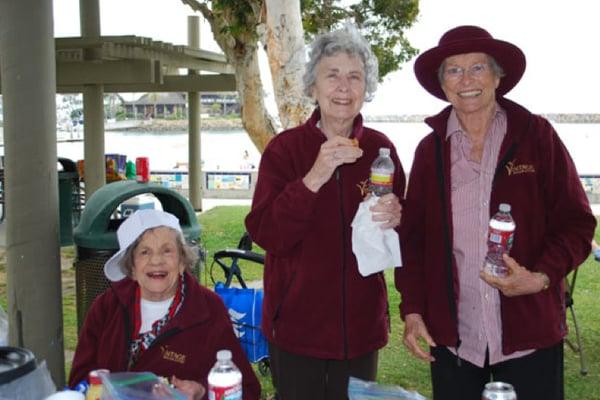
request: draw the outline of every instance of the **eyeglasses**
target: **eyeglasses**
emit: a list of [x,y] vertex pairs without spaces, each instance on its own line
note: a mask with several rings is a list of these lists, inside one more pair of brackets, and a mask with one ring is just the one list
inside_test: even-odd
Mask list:
[[[444,73],[445,79],[456,81],[462,79],[465,73],[465,68],[460,67],[456,66],[452,66],[445,68]],[[466,70],[471,77],[477,78],[482,76],[489,69],[489,65],[485,63],[476,63],[471,66]]]

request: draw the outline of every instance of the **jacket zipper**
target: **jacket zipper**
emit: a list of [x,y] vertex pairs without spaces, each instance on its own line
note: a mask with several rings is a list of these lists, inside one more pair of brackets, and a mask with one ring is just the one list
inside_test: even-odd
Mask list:
[[343,190],[342,192],[343,186],[339,167],[335,171],[335,175],[338,188],[338,192],[340,205],[340,223],[341,229],[342,259],[342,323],[343,341],[344,359],[348,359],[347,327],[346,312],[346,270],[347,266],[346,259],[346,244],[345,240],[346,234],[344,213]]
[[388,333],[392,333],[391,319],[390,312],[390,305],[388,295],[387,287],[384,274],[380,272],[380,280],[383,287],[383,290],[385,294],[386,304],[386,314],[388,329]]

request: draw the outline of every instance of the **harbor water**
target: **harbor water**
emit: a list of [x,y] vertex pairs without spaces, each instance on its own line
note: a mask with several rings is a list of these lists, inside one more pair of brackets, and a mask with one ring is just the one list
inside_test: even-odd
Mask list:
[[[188,161],[188,141],[186,132],[162,132],[110,131],[105,134],[105,152],[124,154],[131,160],[143,155],[149,157],[151,170],[160,170],[185,169]],[[204,131],[201,135],[201,155],[204,170],[243,170],[257,168],[260,161],[260,154],[244,130],[228,130]],[[568,150],[576,165],[580,175],[600,175],[600,164],[597,160],[596,151],[600,151],[600,124],[554,124],[555,128]],[[366,125],[385,133],[395,145],[404,169],[408,171],[412,163],[415,149],[421,139],[430,131],[424,123],[409,123],[379,122]],[[57,144],[58,156],[77,160],[83,158],[83,141],[61,142]],[[4,150],[0,146],[0,153]]]

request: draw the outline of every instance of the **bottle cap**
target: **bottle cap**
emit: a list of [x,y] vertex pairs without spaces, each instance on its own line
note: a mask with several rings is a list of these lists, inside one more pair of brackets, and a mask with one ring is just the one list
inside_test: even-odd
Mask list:
[[88,379],[89,384],[92,385],[100,385],[102,384],[101,375],[110,373],[111,372],[107,369],[96,369],[98,370],[93,370],[89,372]]
[[385,147],[381,147],[380,149],[379,147],[379,155],[384,156],[389,156],[390,154],[390,149]]
[[231,360],[232,356],[231,351],[229,350],[219,350],[216,357],[218,361],[220,361]]
[[507,213],[511,211],[511,207],[510,204],[505,203],[501,203],[499,206],[499,210],[502,212],[503,212]]

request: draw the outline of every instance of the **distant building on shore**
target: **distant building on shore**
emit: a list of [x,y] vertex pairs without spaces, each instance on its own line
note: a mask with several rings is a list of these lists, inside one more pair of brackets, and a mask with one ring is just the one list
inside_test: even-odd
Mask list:
[[[139,99],[132,101],[125,101],[123,104],[127,118],[139,119],[158,118],[184,119],[188,117],[187,108],[187,93],[166,93],[158,92],[144,94]],[[201,113],[211,115],[222,115],[239,114],[240,110],[239,98],[236,92],[229,93],[201,93]]]

